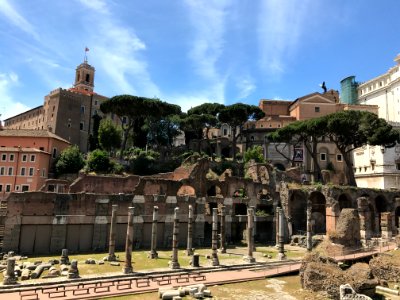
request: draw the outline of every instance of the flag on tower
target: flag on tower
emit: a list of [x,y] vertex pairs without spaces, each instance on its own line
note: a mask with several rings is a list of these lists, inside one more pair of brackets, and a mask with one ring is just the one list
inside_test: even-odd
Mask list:
[[88,52],[89,50],[89,48],[87,47],[85,47],[85,52]]

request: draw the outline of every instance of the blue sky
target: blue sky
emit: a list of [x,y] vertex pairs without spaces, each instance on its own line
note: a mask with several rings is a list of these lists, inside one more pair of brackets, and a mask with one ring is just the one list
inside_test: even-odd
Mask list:
[[126,93],[140,96],[153,97],[181,105],[183,111],[207,101],[228,104],[242,102],[257,105],[260,99],[293,99],[320,90],[319,84],[324,80],[328,88],[340,89],[340,80],[350,75],[356,75],[356,80],[365,81],[384,73],[394,65],[393,59],[400,52],[398,0],[241,0],[178,0],[174,1],[154,0],[69,0],[65,1],[31,0],[0,0],[0,111],[2,119],[43,104],[43,97],[54,89],[72,87],[76,66],[83,61],[85,47],[89,47],[88,62],[96,68],[95,92],[109,97]]

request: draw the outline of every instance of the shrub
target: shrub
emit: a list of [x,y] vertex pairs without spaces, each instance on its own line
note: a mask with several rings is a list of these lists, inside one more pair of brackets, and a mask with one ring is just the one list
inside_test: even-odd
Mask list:
[[257,163],[263,163],[265,162],[263,152],[263,148],[260,146],[253,146],[253,147],[247,150],[244,154],[244,162],[247,163],[251,160],[253,160]]
[[85,164],[83,156],[78,147],[78,146],[74,145],[67,148],[62,151],[60,155],[55,164],[55,170],[58,175],[69,173],[76,173],[83,168]]
[[109,158],[108,153],[102,150],[97,149],[89,153],[87,161],[87,170],[90,172],[103,172],[107,173],[111,171],[112,165]]

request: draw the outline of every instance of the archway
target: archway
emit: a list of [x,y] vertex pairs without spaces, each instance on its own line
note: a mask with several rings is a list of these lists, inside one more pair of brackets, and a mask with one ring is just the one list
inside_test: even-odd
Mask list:
[[216,186],[211,186],[207,191],[207,196],[216,196]]
[[338,200],[340,211],[345,208],[350,208],[354,207],[352,205],[351,197],[346,194],[341,194],[338,199]]
[[299,191],[294,191],[290,198],[289,203],[289,210],[291,219],[292,227],[292,232],[294,235],[297,234],[303,234],[307,230],[306,226],[307,202],[306,196],[303,192]]
[[280,171],[285,171],[285,166],[284,165],[280,163],[277,163],[273,165],[277,168],[275,169],[278,169]]
[[312,192],[310,196],[310,198],[312,205],[312,223],[313,233],[316,234],[326,234],[326,200],[324,196],[321,192]]
[[398,230],[399,230],[400,226],[399,222],[400,214],[400,206],[398,206],[395,210],[395,225]]
[[375,206],[377,214],[376,219],[375,218],[377,229],[377,233],[381,234],[381,213],[386,212],[388,211],[388,207],[386,199],[382,196],[380,195],[375,198]]

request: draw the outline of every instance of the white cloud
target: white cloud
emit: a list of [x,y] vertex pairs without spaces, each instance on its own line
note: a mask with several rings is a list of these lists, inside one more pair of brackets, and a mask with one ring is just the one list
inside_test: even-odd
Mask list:
[[247,77],[243,78],[236,83],[236,87],[237,87],[239,91],[238,98],[240,99],[244,99],[248,97],[256,88],[256,86],[253,81],[250,77]]
[[297,51],[301,37],[307,28],[306,20],[311,17],[313,1],[307,0],[300,1],[294,0],[267,0],[262,2],[258,17],[258,36],[260,51],[260,58],[261,68],[271,74],[271,76],[280,76],[286,71],[286,62]]
[[36,39],[40,38],[35,30],[34,26],[24,18],[21,14],[17,12],[13,6],[6,0],[0,0],[0,14],[3,14],[12,24],[16,26],[21,30],[31,35]]
[[211,82],[212,87],[211,90],[217,91],[218,102],[224,101],[224,96],[225,88],[224,84],[227,75],[221,75],[222,72],[218,69],[217,65],[223,53],[225,44],[224,37],[226,29],[226,18],[230,5],[230,1],[210,1],[186,0],[185,2],[189,9],[190,20],[195,30],[194,35],[193,47],[190,51],[189,55],[194,64],[196,72],[205,79]]
[[4,120],[8,118],[21,113],[29,109],[30,108],[21,103],[16,100],[11,96],[10,89],[14,86],[18,85],[18,75],[13,72],[9,73],[0,73],[0,120]]
[[115,86],[114,90],[120,94],[125,93],[133,94],[150,97],[156,96],[160,97],[161,93],[157,86],[152,80],[148,70],[147,62],[140,54],[146,50],[146,45],[134,32],[131,28],[120,25],[115,22],[115,18],[107,5],[104,1],[97,0],[93,2],[80,0],[82,4],[93,10],[92,18],[98,20],[100,17],[101,21],[98,25],[100,28],[97,34],[89,32],[89,41],[90,55],[101,64],[96,67],[102,69],[101,72],[107,74]]

